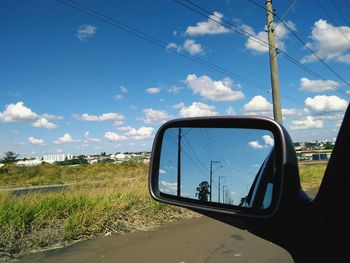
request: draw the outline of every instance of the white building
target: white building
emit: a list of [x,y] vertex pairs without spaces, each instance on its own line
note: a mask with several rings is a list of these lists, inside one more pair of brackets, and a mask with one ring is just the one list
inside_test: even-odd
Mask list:
[[43,157],[43,161],[47,163],[61,162],[67,159],[67,160],[71,160],[73,157],[73,156],[69,154],[65,155],[67,154],[51,154],[47,155],[44,155]]
[[27,160],[17,161],[16,164],[18,166],[36,166],[42,164],[42,160],[38,159],[29,159],[31,160]]

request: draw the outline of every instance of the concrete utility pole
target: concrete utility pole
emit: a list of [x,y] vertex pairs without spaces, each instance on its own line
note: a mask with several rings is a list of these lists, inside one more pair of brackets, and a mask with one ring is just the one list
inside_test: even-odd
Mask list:
[[210,162],[210,200],[209,200],[211,203],[212,199],[212,183],[213,169],[212,170],[213,166],[213,163],[220,163],[220,161],[216,161],[212,160]]
[[273,110],[274,118],[278,123],[282,124],[282,114],[280,97],[279,84],[278,74],[277,57],[277,50],[275,42],[274,26],[273,21],[274,11],[272,5],[272,0],[266,0],[267,20],[267,28],[269,48],[270,69],[271,75],[272,94],[273,104]]

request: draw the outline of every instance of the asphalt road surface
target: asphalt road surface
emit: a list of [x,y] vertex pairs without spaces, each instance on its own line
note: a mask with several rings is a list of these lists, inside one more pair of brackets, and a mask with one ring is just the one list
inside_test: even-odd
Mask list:
[[141,262],[152,263],[184,263],[201,262],[205,263],[216,262],[255,262],[261,263],[270,262],[274,263],[278,262],[289,263],[293,261],[290,255],[283,249],[267,241],[261,239],[245,231],[240,230],[214,220],[204,217],[195,219],[187,220],[178,222],[165,226],[159,227],[147,232],[138,232],[117,236],[109,236],[86,241],[78,242],[65,248],[51,250],[34,254],[21,258],[19,262],[82,262],[86,263],[93,262],[108,262],[137,263]]

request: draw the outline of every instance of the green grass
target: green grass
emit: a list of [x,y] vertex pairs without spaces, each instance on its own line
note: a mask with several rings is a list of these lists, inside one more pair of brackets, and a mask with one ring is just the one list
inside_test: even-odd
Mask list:
[[[147,185],[148,166],[141,164],[101,164],[64,167],[47,164],[35,167],[20,167],[10,166],[3,168],[0,173],[0,188],[62,183],[75,183],[66,190],[49,193],[41,193],[16,196],[0,191],[0,253],[15,256],[22,255],[34,250],[44,249],[59,244],[68,244],[74,240],[91,238],[99,235],[124,233],[136,230],[145,230],[152,226],[169,222],[180,219],[193,217],[197,215],[187,210],[159,203],[152,200],[149,195]],[[299,163],[301,183],[305,190],[313,189],[319,187],[327,164],[305,164]]]
[[[153,201],[148,194],[147,181],[148,166],[143,164],[128,166],[115,164],[99,165],[93,166],[60,167],[52,165],[39,166],[35,169],[11,168],[19,170],[0,176],[15,176],[11,178],[2,178],[0,182],[5,182],[5,186],[33,185],[33,182],[41,182],[47,184],[58,181],[51,175],[55,173],[62,183],[73,182],[79,183],[59,192],[30,194],[19,196],[4,193],[0,193],[0,254],[19,255],[35,250],[42,249],[58,244],[67,244],[74,240],[90,238],[99,235],[124,233],[135,230],[144,230],[152,226],[195,216],[195,214],[186,210],[166,205]],[[48,170],[53,173],[45,174]],[[88,183],[95,180],[98,182]]]
[[327,165],[328,164],[324,162],[308,164],[307,162],[302,162],[300,163],[299,164],[299,172],[302,188],[306,191],[318,192],[318,188],[319,188],[323,178]]

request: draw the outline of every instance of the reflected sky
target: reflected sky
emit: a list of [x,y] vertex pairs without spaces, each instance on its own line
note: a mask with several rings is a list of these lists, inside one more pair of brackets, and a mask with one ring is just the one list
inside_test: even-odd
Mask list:
[[198,199],[198,193],[197,188],[201,182],[207,181],[210,184],[210,171],[212,171],[212,201],[237,205],[239,204],[242,198],[246,196],[259,169],[268,155],[274,143],[273,135],[270,131],[254,129],[212,128],[170,128],[165,131],[162,145],[159,174],[159,187],[161,192],[176,195],[177,191],[178,157],[179,135],[180,134],[181,153],[181,196],[196,199]]

